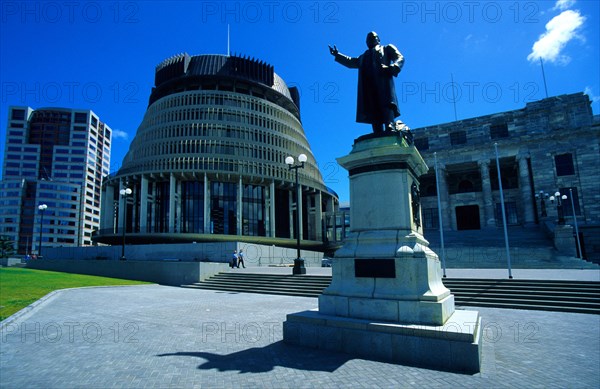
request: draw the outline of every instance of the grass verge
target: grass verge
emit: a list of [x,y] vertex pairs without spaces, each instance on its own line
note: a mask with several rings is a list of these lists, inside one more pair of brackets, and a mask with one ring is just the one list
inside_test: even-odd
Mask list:
[[93,286],[137,285],[149,283],[145,282],[119,279],[85,275],[40,270],[21,268],[0,268],[0,321],[31,304],[52,291],[60,289]]

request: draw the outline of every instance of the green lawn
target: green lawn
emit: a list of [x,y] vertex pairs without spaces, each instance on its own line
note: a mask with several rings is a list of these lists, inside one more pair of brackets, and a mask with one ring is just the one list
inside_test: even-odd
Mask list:
[[149,284],[144,282],[75,274],[20,268],[0,268],[0,320],[3,320],[18,311],[34,302],[49,293],[55,290],[69,288],[93,286],[130,285]]

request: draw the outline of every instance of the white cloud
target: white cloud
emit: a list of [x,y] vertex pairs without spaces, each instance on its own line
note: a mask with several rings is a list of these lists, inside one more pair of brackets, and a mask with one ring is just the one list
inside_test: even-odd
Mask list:
[[586,18],[577,11],[571,10],[566,10],[549,21],[546,25],[546,30],[533,45],[532,51],[526,58],[532,62],[542,59],[548,62],[555,62],[562,65],[566,65],[570,61],[570,57],[561,53],[569,41],[575,38],[584,39],[578,33]]
[[479,48],[486,44],[486,43],[488,39],[488,35],[480,36],[475,36],[472,34],[468,34],[463,40],[463,47],[468,50],[474,50]]
[[114,129],[112,133],[112,137],[114,141],[114,139],[119,139],[128,140],[129,138],[129,136],[127,132],[118,129]]
[[588,95],[591,101],[595,103],[596,102],[600,102],[600,96],[594,94],[591,88],[592,87],[586,86],[584,90],[584,94]]
[[576,0],[557,0],[554,7],[553,6],[553,10],[558,10],[562,11],[566,10],[570,8],[574,5],[575,1]]

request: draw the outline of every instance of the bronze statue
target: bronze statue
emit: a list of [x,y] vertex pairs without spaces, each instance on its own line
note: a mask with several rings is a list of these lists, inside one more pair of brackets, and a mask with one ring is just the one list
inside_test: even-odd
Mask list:
[[395,130],[394,119],[400,115],[398,106],[393,77],[397,76],[401,70],[405,59],[394,45],[381,45],[378,35],[374,32],[369,32],[366,39],[368,50],[358,57],[350,57],[340,53],[335,45],[333,47],[329,46],[330,53],[335,57],[335,61],[349,68],[359,68],[356,122],[372,124],[373,132],[378,133]]
[[421,225],[420,212],[420,192],[418,186],[413,182],[411,186],[411,203],[413,216],[413,220],[418,229]]

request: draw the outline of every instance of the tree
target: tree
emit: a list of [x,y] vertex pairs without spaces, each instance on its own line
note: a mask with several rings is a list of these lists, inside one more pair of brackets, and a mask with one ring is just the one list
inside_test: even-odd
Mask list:
[[0,235],[0,258],[7,258],[10,256],[14,255],[14,241],[8,236],[4,235]]

